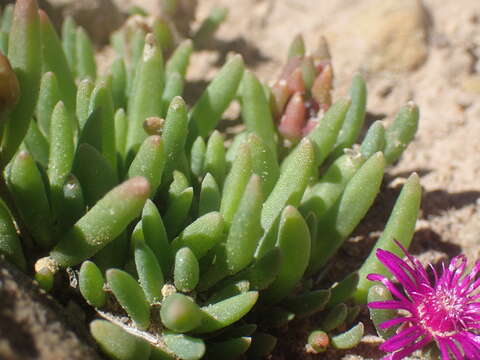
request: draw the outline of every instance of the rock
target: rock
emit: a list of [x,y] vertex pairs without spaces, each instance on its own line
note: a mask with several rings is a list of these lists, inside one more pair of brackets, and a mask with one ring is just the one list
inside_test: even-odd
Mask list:
[[480,75],[470,75],[472,76],[467,76],[462,82],[462,88],[467,91],[472,93],[479,94],[480,94]]
[[126,17],[118,8],[112,0],[78,0],[74,1],[70,0],[45,0],[50,6],[53,12],[52,17],[57,19],[68,16],[72,16],[78,24],[84,27],[87,31],[95,44],[100,45],[107,43],[111,32],[117,29],[122,25]]
[[88,336],[82,322],[77,327],[70,314],[41,289],[28,277],[0,258],[0,359],[19,360],[93,360],[100,359],[93,346],[88,340]]
[[356,58],[351,60],[359,64],[362,69],[371,72],[389,71],[396,72],[402,72],[414,70],[424,63],[428,55],[427,33],[428,23],[428,16],[420,0],[368,0],[357,3],[346,10],[339,21],[328,24],[325,30],[327,38],[333,46],[332,53],[337,54],[345,51]]

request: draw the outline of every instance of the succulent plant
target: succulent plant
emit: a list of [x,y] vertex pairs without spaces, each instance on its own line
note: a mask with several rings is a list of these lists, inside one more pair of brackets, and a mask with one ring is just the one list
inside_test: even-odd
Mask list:
[[[233,359],[245,354],[253,359],[270,354],[277,341],[273,329],[287,324],[293,319],[323,313],[322,331],[311,335],[311,349],[319,351],[319,333],[338,349],[356,346],[364,331],[361,323],[340,335],[336,329],[354,321],[359,309],[350,299],[364,305],[370,285],[364,276],[382,266],[372,254],[360,269],[327,289],[320,289],[318,276],[369,210],[378,193],[386,166],[396,161],[415,134],[419,111],[412,102],[403,107],[389,128],[376,121],[369,128],[360,146],[354,145],[365,120],[366,87],[360,75],[354,76],[350,98],[331,103],[332,69],[325,43],[313,56],[305,55],[303,40],[298,36],[290,47],[288,63],[280,81],[269,88],[245,68],[241,55],[232,56],[190,108],[182,98],[186,71],[194,46],[206,41],[226,15],[223,11],[214,12],[191,40],[176,43],[161,21],[148,27],[135,23],[111,37],[117,56],[106,75],[98,76],[92,45],[85,31],[68,18],[60,40],[45,13],[38,10],[36,0],[18,0],[14,8],[6,7],[1,26],[0,82],[2,133],[0,155],[2,169],[0,213],[0,254],[34,277],[45,290],[65,285],[55,275],[69,267],[78,277],[77,291],[99,315],[90,325],[91,333],[104,353],[115,359]],[[377,247],[394,251],[396,238],[407,248],[412,236],[420,200],[420,184],[415,174],[408,178]],[[227,107],[238,100],[245,130],[228,140],[216,129]]]

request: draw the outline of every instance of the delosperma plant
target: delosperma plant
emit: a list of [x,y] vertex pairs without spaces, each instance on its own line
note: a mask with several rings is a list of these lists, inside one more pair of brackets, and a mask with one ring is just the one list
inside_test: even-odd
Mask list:
[[[387,129],[381,121],[371,124],[360,145],[355,144],[365,121],[367,88],[360,74],[354,77],[349,97],[332,103],[333,71],[325,41],[309,56],[300,36],[290,46],[287,64],[278,81],[269,88],[245,68],[241,55],[232,56],[191,106],[182,99],[189,59],[194,48],[206,42],[227,14],[216,9],[192,37],[179,42],[167,21],[134,21],[111,37],[116,57],[106,74],[97,76],[93,47],[85,31],[67,18],[60,39],[45,12],[39,11],[35,0],[18,0],[15,7],[6,7],[1,23],[0,90],[1,135],[0,162],[2,168],[0,214],[0,253],[25,272],[33,275],[43,289],[55,293],[67,286],[59,275],[67,268],[78,278],[74,289],[97,314],[89,327],[102,352],[114,359],[210,359],[261,358],[271,353],[277,341],[275,328],[287,325],[290,321],[319,314],[321,320],[308,339],[308,351],[319,352],[330,346],[342,349],[354,347],[363,336],[363,324],[354,324],[361,305],[366,303],[370,283],[365,276],[371,273],[388,274],[374,255],[377,248],[399,254],[395,239],[407,248],[411,240],[420,203],[419,176],[412,174],[404,185],[384,231],[371,254],[361,268],[329,287],[320,275],[368,211],[378,194],[386,166],[396,162],[416,132],[419,113],[413,102],[404,106]],[[216,128],[230,103],[238,101],[244,130],[228,140]]]

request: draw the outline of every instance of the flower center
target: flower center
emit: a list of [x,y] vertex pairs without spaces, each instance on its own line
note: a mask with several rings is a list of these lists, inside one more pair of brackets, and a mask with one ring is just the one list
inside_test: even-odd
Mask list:
[[461,326],[460,321],[464,306],[464,302],[462,298],[456,295],[452,289],[435,289],[437,290],[425,294],[417,306],[420,323],[428,332],[434,336],[450,336],[456,333]]

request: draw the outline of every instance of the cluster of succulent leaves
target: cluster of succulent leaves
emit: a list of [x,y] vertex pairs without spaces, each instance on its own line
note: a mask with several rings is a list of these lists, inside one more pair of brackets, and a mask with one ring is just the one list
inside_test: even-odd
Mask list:
[[[271,353],[277,340],[269,331],[296,319],[323,312],[323,321],[309,339],[310,350],[323,351],[326,334],[354,321],[370,287],[364,276],[371,272],[384,272],[372,254],[360,269],[328,289],[318,289],[318,276],[366,214],[380,189],[385,167],[396,161],[415,134],[418,120],[418,107],[408,103],[387,129],[378,121],[370,126],[360,146],[354,144],[365,121],[366,89],[361,76],[354,76],[349,99],[341,99],[330,106],[331,68],[325,74],[325,56],[318,65],[314,56],[307,57],[300,37],[291,45],[287,75],[295,74],[294,90],[281,83],[283,104],[278,104],[278,88],[264,86],[245,66],[239,54],[231,57],[190,108],[181,97],[193,44],[206,40],[224,18],[225,11],[214,11],[191,40],[176,43],[164,22],[123,29],[111,37],[117,56],[106,75],[98,77],[92,45],[85,31],[67,18],[60,39],[44,11],[38,11],[35,0],[18,0],[15,7],[6,7],[1,21],[0,62],[2,200],[0,204],[0,253],[24,271],[32,273],[46,291],[54,286],[55,274],[68,267],[78,275],[78,289],[87,303],[96,308],[99,318],[89,326],[102,351],[115,359],[235,359],[243,354],[258,359]],[[409,246],[419,205],[420,191],[417,175],[412,175],[404,186],[384,232],[376,246],[396,252],[393,238]],[[288,110],[288,97],[321,101],[314,126],[300,138],[283,136],[279,123],[306,121],[297,111]],[[234,100],[240,103],[244,131],[236,135],[227,148],[225,136],[215,129],[227,108]],[[337,349],[356,346],[364,332],[361,322],[345,333],[333,336],[331,342]],[[315,87],[315,77],[319,74],[320,89]]]

